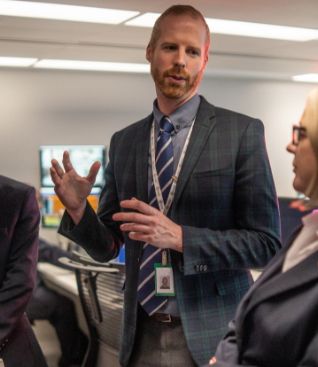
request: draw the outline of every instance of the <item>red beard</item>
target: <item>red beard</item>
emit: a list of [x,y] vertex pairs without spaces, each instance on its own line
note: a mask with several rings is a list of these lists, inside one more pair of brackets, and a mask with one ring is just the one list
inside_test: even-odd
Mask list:
[[[156,85],[162,94],[166,97],[172,99],[179,99],[185,95],[191,90],[196,88],[200,82],[203,74],[203,69],[201,70],[195,75],[191,79],[190,75],[181,68],[177,67],[174,67],[164,72],[160,75],[159,70],[151,66],[151,73]],[[185,80],[185,83],[181,84],[172,81],[167,78],[170,76],[174,76],[182,78]]]

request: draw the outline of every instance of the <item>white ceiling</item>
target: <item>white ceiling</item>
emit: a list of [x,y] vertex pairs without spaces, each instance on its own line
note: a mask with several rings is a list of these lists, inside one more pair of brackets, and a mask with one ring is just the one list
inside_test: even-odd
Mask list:
[[[130,27],[123,25],[109,25],[14,17],[0,16],[0,56],[7,56],[85,60],[145,63],[145,49],[152,31],[148,28]],[[225,76],[252,77],[290,79],[293,75],[309,73],[318,73],[318,40],[303,42],[284,41],[211,34],[210,59],[206,74]],[[318,0],[195,0],[197,1],[181,0],[183,4],[193,5],[202,12],[205,17],[302,27],[318,29]],[[118,9],[135,10],[141,13],[148,12],[162,12],[171,5],[181,1],[153,0],[51,0],[52,3],[100,7]]]

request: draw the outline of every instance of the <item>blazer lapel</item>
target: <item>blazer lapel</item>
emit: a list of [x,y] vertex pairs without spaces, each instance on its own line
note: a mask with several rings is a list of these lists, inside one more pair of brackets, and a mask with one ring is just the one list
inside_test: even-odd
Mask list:
[[172,212],[174,211],[183,191],[185,186],[186,185],[198,159],[203,149],[208,138],[216,123],[215,116],[214,106],[209,104],[202,96],[201,101],[196,118],[193,129],[180,174],[178,179],[175,196],[172,205]]
[[318,280],[318,250],[314,253],[297,265],[282,274],[281,270],[285,257],[286,252],[290,248],[292,241],[291,241],[290,245],[285,247],[280,254],[278,259],[273,266],[265,276],[261,283],[257,283],[254,294],[249,303],[245,313],[247,313],[254,307],[261,302],[272,297],[295,288],[300,287],[309,282]]
[[136,187],[137,191],[136,196],[138,199],[148,203],[148,159],[149,155],[150,133],[153,119],[153,115],[151,114],[139,125],[140,127],[137,132],[136,141],[136,164],[135,168],[136,178]]
[[263,284],[266,286],[269,279],[273,278],[277,279],[276,275],[280,273],[287,252],[294,240],[297,236],[301,229],[301,227],[296,230],[284,247],[279,251],[266,267],[259,278],[250,289],[239,304],[236,314],[237,331],[242,330],[242,326],[244,322],[244,319],[248,312],[257,304],[264,300],[263,293],[259,291]]

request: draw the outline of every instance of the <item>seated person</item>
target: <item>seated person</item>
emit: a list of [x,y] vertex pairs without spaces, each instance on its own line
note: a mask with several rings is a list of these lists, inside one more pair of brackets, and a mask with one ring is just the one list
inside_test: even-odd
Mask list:
[[[26,311],[28,317],[32,322],[35,320],[48,320],[55,329],[60,343],[62,355],[58,363],[59,367],[64,367],[81,365],[86,352],[88,343],[86,337],[79,328],[77,320],[76,311],[73,302],[68,298],[61,295],[46,287],[38,272],[35,288],[33,294]],[[61,257],[66,257],[71,258],[72,254],[54,245],[46,243],[43,239],[39,239],[39,247],[38,262],[46,262],[64,268],[71,269],[57,261]]]
[[[88,342],[86,337],[79,328],[77,320],[75,308],[73,302],[68,298],[61,295],[46,287],[41,278],[40,272],[38,273],[35,288],[33,294],[26,311],[29,320],[48,320],[55,329],[60,343],[62,355],[59,361],[59,367],[64,367],[81,365],[87,349]],[[57,259],[64,257],[72,258],[72,253],[64,250],[54,245],[49,244],[40,238],[39,241],[38,262],[46,262],[62,268],[73,270],[62,264]],[[39,192],[37,192],[38,205],[41,209],[41,204]]]
[[[229,325],[228,333],[218,346],[215,357],[209,362],[217,367],[251,366],[262,367],[298,367],[302,366],[311,367],[318,366],[318,263],[318,211],[314,211],[302,218],[303,225],[293,235],[282,249],[267,266],[261,276],[242,300],[237,310],[235,318]],[[309,94],[304,112],[299,125],[293,128],[293,141],[287,146],[287,150],[294,155],[293,163],[295,175],[293,183],[295,190],[303,193],[310,199],[306,206],[317,207],[318,203],[318,87]]]
[[24,184],[0,175],[0,361],[7,367],[48,367],[28,319],[25,314],[26,307],[31,297],[36,278],[36,270],[38,246],[38,236],[40,216],[34,188]]

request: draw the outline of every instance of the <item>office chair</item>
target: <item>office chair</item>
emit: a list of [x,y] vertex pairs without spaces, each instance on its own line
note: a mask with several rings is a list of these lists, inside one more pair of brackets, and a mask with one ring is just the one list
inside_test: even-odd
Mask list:
[[87,324],[89,332],[89,346],[83,362],[82,367],[114,367],[119,366],[118,358],[121,318],[123,306],[123,294],[122,289],[124,282],[125,265],[120,263],[99,263],[74,251],[72,260],[65,258],[58,259],[63,263],[74,268],[77,282],[80,299]]

